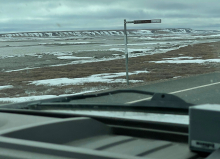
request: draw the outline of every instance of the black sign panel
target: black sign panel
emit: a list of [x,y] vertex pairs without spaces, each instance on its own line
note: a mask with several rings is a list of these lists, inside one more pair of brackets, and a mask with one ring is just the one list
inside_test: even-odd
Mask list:
[[134,20],[133,23],[135,24],[148,23],[161,23],[161,19],[153,19],[151,20]]
[[134,24],[147,23],[151,23],[151,20],[134,20]]

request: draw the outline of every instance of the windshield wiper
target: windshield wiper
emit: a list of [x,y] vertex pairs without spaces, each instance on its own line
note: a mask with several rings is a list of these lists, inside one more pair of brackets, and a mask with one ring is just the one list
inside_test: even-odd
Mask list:
[[[18,103],[7,106],[0,107],[3,108],[14,108],[34,110],[66,110],[64,109],[71,110],[93,110],[122,111],[128,111],[149,112],[160,113],[183,114],[188,114],[188,108],[194,104],[192,104],[188,103],[183,100],[180,98],[174,95],[163,93],[158,93],[136,90],[117,90],[113,91],[110,91],[102,93],[92,94],[86,94],[69,96],[43,100],[40,100],[32,102]],[[120,93],[136,93],[145,95],[149,96],[149,95],[153,97],[149,100],[146,100],[130,104],[125,104],[103,103],[82,103],[84,102],[76,103],[72,102],[75,100],[90,98],[93,98],[111,95],[115,94],[119,94]]]

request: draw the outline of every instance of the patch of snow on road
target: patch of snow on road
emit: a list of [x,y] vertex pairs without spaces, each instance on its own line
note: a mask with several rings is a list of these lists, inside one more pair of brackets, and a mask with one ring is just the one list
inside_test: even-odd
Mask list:
[[[67,78],[61,78],[51,79],[41,80],[33,81],[29,84],[40,85],[58,86],[67,85],[81,85],[85,83],[93,83],[97,82],[106,83],[125,83],[127,82],[126,79],[112,79],[118,77],[122,77],[126,75],[125,72],[121,72],[119,73],[109,73],[97,74],[86,77],[80,78],[71,78],[73,79]],[[137,71],[129,73],[129,75],[132,75],[142,73],[148,73],[148,71]],[[140,80],[129,80],[129,82],[133,83],[142,82],[144,81]]]

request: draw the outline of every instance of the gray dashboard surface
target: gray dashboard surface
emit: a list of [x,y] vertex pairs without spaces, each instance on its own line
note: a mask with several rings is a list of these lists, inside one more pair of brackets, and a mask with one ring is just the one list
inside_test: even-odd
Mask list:
[[4,113],[0,113],[0,158],[8,157],[9,158],[28,158],[32,156],[31,158],[97,158],[103,159],[118,158],[128,158],[171,159],[184,159],[199,158],[196,153],[190,151],[187,143],[182,143],[152,139],[135,137],[115,134],[110,125],[107,125],[91,118],[83,117],[68,118],[64,119],[60,118],[43,117],[37,116],[23,115]]

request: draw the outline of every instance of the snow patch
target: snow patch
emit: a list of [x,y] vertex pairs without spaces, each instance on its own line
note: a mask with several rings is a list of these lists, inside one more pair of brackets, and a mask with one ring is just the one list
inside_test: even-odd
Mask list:
[[7,72],[13,72],[20,71],[29,70],[39,68],[41,67],[35,67],[31,68],[27,67],[25,68],[14,70],[4,71]]
[[65,96],[69,96],[82,94],[89,93],[93,92],[98,91],[104,90],[105,89],[93,88],[91,89],[77,93],[71,94],[62,94],[58,96],[56,95],[48,95],[32,96],[22,97],[6,98],[0,98],[0,102],[8,102],[17,103],[30,101],[39,100],[47,99],[52,98],[60,97]]
[[[73,79],[68,78],[64,78],[48,79],[44,80],[30,81],[31,83],[29,84],[40,85],[58,86],[67,85],[81,85],[85,83],[93,83],[97,82],[106,83],[125,83],[127,82],[126,79],[112,79],[118,77],[122,77],[126,75],[126,73],[125,72],[121,72],[119,73],[111,73],[95,74],[87,77],[79,78],[71,78]],[[148,73],[148,71],[137,71],[129,73],[131,75],[142,73]],[[133,83],[142,82],[144,81],[140,80],[129,80],[129,82]]]
[[[183,56],[180,57],[176,57],[170,58],[162,58],[164,59],[173,60],[186,59],[192,59],[196,57]],[[200,58],[202,57],[198,57],[196,58]]]
[[74,45],[87,44],[93,44],[90,42],[56,42],[54,43],[39,43],[39,45]]
[[182,76],[174,76],[176,77],[172,77],[174,78],[177,79],[175,78],[180,78]]
[[69,56],[60,56],[56,58],[64,60],[65,59],[73,60],[84,59],[90,59],[94,57],[83,57]]
[[192,60],[171,60],[157,61],[151,61],[149,62],[160,63],[175,63],[179,64],[184,63],[196,63],[200,64],[205,63],[220,63],[220,59],[196,59]]
[[6,85],[4,86],[0,86],[0,90],[12,88],[14,87],[11,85]]

